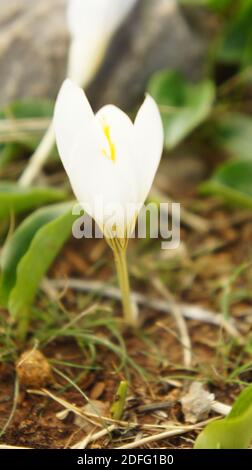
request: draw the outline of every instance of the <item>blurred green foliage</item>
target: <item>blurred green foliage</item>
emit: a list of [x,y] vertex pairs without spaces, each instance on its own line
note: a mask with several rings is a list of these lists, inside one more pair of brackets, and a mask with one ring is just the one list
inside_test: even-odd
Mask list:
[[23,188],[14,183],[7,181],[2,181],[0,184],[0,221],[7,218],[12,214],[18,215],[17,214],[31,210],[44,205],[44,204],[62,201],[67,198],[67,192],[59,189],[48,187],[39,187]]
[[[189,146],[191,141],[201,143],[203,154],[205,145],[215,153],[220,153],[220,166],[209,181],[202,185],[200,189],[202,193],[219,196],[230,203],[251,208],[252,144],[252,110],[250,104],[252,89],[252,0],[179,0],[182,5],[197,7],[204,9],[216,18],[216,33],[210,42],[206,62],[206,78],[199,82],[191,83],[174,71],[164,70],[157,72],[152,78],[147,89],[159,104],[163,119],[165,134],[165,145],[167,150],[172,149],[186,139]],[[224,162],[224,158],[228,159],[243,160],[240,162]],[[242,161],[248,158],[248,162]]]
[[210,113],[214,102],[215,94],[215,90],[214,83],[209,80],[202,81],[195,84],[188,83],[179,73],[173,71],[163,70],[155,74],[152,78],[148,87],[148,91],[156,101],[160,108],[165,132],[165,146],[168,150],[173,148],[178,144],[203,122],[204,122]]
[[238,1],[233,1],[228,3],[231,8],[228,22],[224,26],[223,31],[220,37],[220,41],[217,53],[217,59],[229,63],[238,63],[243,67],[251,65],[252,57],[252,30],[251,26],[252,22],[252,0],[240,0]]
[[[0,112],[0,119],[28,120],[32,120],[42,118],[51,118],[53,111],[54,105],[52,102],[43,100],[25,100],[23,101],[16,101],[5,106]],[[1,131],[0,134],[0,171],[4,169],[9,162],[15,158],[21,153],[25,151],[34,151],[41,137],[34,132],[25,132],[23,131],[19,132],[14,129],[15,137],[11,137],[9,142],[1,143]]]
[[227,151],[230,155],[235,158],[238,156],[242,159],[250,159],[252,162],[252,144],[251,140],[252,132],[252,117],[236,112],[231,113],[227,113],[224,115],[217,116],[213,123],[214,131],[214,139],[217,146],[222,148]]
[[252,49],[251,45],[252,37],[251,25],[252,21],[252,0],[178,0],[183,5],[191,5],[203,7],[217,14],[221,23],[219,30],[221,30],[217,38],[216,46],[213,57],[215,62],[218,61],[222,61],[228,63],[237,63],[244,67],[245,66],[251,65],[252,55]]
[[243,206],[252,209],[252,160],[232,160],[217,169],[212,178],[208,181],[202,184],[200,189],[202,194],[209,194],[221,196],[230,203],[237,206]]

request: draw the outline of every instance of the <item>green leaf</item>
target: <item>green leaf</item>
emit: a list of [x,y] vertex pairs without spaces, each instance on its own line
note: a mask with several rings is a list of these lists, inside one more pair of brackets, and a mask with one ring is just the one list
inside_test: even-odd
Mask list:
[[252,119],[250,116],[237,113],[222,116],[216,120],[215,125],[214,134],[215,142],[229,152],[233,157],[238,158],[245,159],[247,158],[252,160]]
[[18,154],[20,150],[20,148],[19,144],[14,142],[11,142],[5,145],[0,144],[0,171],[1,171],[6,167],[8,163],[14,159]]
[[1,259],[0,298],[0,305],[7,307],[10,293],[16,282],[16,273],[19,262],[27,251],[35,235],[39,230],[39,229],[53,220],[63,213],[69,210],[69,204],[66,203],[43,208],[38,210],[25,219],[6,243],[1,254]]
[[223,34],[217,54],[218,59],[227,63],[237,63],[246,66],[251,64],[252,58],[252,30],[251,26],[252,22],[252,0],[241,0],[234,4],[234,8],[232,13],[231,20],[227,22],[226,28],[224,30]]
[[66,205],[61,208],[57,208],[54,216],[54,220],[49,221],[37,231],[28,249],[18,264],[16,276],[16,283],[10,294],[8,305],[9,311],[14,318],[23,322],[29,315],[31,306],[35,297],[40,283],[43,277],[64,244],[71,234],[72,226],[74,219],[70,206]]
[[[252,412],[252,385],[250,385],[241,392],[241,393],[234,404],[228,416],[227,415],[227,420],[239,417],[244,416],[244,414],[251,410]],[[252,426],[252,422],[251,420],[251,424]]]
[[221,196],[226,201],[232,204],[249,208],[252,208],[252,160],[232,160],[219,168],[210,180],[204,183],[199,187],[202,194]]
[[[0,119],[22,119],[45,118],[50,118],[53,114],[53,103],[45,100],[37,99],[33,100],[17,101],[6,105],[0,112]],[[0,170],[4,169],[4,167],[24,149],[28,149],[31,151],[35,150],[40,140],[40,136],[32,136],[32,134],[24,133],[16,133],[16,137],[11,142],[4,144],[0,144]]]
[[16,214],[30,210],[40,206],[47,203],[53,202],[57,202],[61,201],[65,199],[67,195],[65,191],[60,190],[47,187],[39,187],[23,188],[14,183],[1,181],[0,184],[0,220],[9,217],[12,212]]
[[70,237],[73,222],[76,217],[72,215],[72,203],[65,203],[41,209],[27,218],[19,227],[7,244],[2,257],[2,274],[0,286],[0,300],[3,305],[7,305],[11,314],[18,324],[18,330],[21,337],[25,336],[30,315],[30,311],[40,283],[44,275],[59,252],[65,242]]
[[197,127],[207,119],[211,111],[215,96],[215,90],[213,82],[208,80],[203,81],[193,84],[186,81],[178,72],[164,70],[155,74],[152,78],[149,84],[148,90],[159,105],[163,121],[165,136],[165,145],[167,149],[171,149],[177,145]]
[[226,418],[208,424],[204,430],[200,433],[195,442],[194,449],[247,449],[252,439],[252,385],[250,385],[241,393],[233,406],[231,411]]
[[54,106],[53,102],[45,100],[37,99],[31,100],[25,100],[9,103],[3,107],[0,113],[0,119],[9,118],[24,119],[28,118],[51,117],[53,114],[53,110]]

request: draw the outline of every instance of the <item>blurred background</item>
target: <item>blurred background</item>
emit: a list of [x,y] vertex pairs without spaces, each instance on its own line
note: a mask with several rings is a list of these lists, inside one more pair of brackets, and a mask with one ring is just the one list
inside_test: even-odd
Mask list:
[[[214,165],[226,157],[251,159],[251,71],[252,41],[250,28],[252,16],[252,1],[245,0],[138,0],[124,23],[114,35],[100,68],[87,88],[88,95],[95,109],[106,103],[113,103],[134,114],[146,91],[150,92],[158,102],[162,113],[166,132],[166,149],[171,152],[190,138],[198,149],[187,146],[188,159],[200,179]],[[59,88],[66,74],[70,37],[66,17],[67,0],[48,1],[14,0],[7,2],[0,0],[0,64],[1,74],[0,105],[3,117],[24,118],[36,118],[36,122],[20,122],[22,135],[15,133],[10,121],[0,122],[0,171],[6,167],[6,163],[17,158],[20,153],[26,157],[35,149],[47,126]],[[208,154],[209,159],[195,164],[195,151],[203,155],[204,160]],[[22,169],[17,168],[17,177]]]
[[[166,67],[182,70],[190,78],[197,78],[202,74],[203,58],[206,51],[206,38],[209,31],[211,18],[205,17],[205,28],[199,29],[203,18],[197,18],[191,8],[192,18],[186,13],[185,7],[181,9],[175,0],[139,0],[131,14],[115,37],[92,91],[100,102],[111,102],[129,106],[142,96],[149,78],[156,70]],[[66,17],[67,0],[42,1],[22,0],[12,0],[8,2],[1,0],[0,22],[1,26],[0,47],[0,60],[2,81],[0,99],[1,105],[20,98],[55,98],[65,74],[68,50],[70,40]]]

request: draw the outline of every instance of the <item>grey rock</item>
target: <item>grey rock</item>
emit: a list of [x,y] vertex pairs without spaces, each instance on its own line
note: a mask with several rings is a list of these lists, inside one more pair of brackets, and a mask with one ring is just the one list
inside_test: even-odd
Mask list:
[[[193,79],[200,77],[205,46],[205,41],[189,24],[183,13],[174,0],[139,0],[138,4],[124,25],[114,38],[102,69],[88,91],[95,107],[110,102],[128,108],[135,104],[143,95],[148,80],[155,70],[168,67],[180,70]],[[15,99],[33,97],[54,98],[65,75],[69,37],[66,23],[65,12],[67,0],[0,0],[0,65],[1,75],[0,106]]]
[[110,102],[129,109],[143,94],[149,79],[155,71],[165,68],[177,69],[190,79],[195,80],[201,76],[203,60],[206,47],[206,40],[204,36],[199,34],[196,25],[192,30],[184,13],[175,0],[139,0],[139,4],[119,33],[115,37],[106,61],[95,82],[91,88],[91,94],[95,97],[94,102],[100,105]]
[[0,105],[16,99],[36,97],[51,98],[55,97],[65,72],[67,51],[69,39],[67,29],[65,14],[66,0],[0,0],[0,68],[1,72]]

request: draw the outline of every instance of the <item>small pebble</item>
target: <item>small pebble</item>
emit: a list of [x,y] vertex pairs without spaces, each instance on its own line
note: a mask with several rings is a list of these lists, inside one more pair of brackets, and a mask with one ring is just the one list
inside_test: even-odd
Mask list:
[[16,372],[18,376],[19,380],[21,386],[37,388],[43,387],[51,383],[52,383],[52,374],[51,367],[47,359],[40,351],[36,350],[29,350],[22,353],[18,360],[16,364]]

